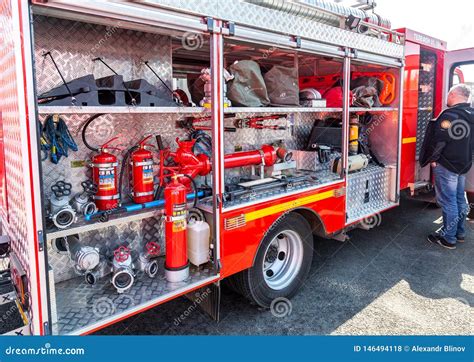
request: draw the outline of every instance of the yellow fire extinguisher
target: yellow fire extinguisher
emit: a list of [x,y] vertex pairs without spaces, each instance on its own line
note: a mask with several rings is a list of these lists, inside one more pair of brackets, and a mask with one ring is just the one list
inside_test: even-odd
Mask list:
[[358,141],[359,137],[359,120],[357,115],[353,115],[350,117],[349,124],[349,152],[352,156],[358,153],[359,143]]

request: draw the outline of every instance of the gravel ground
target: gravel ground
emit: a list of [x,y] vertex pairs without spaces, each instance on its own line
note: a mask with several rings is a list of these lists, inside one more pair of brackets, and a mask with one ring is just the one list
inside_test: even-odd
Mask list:
[[[179,298],[99,331],[98,334],[219,335],[308,335],[331,334],[425,334],[440,335],[473,334],[474,321],[474,224],[468,224],[467,241],[451,251],[426,242],[426,234],[440,226],[440,210],[428,204],[403,198],[401,206],[382,214],[380,226],[368,231],[358,229],[350,232],[351,240],[345,243],[328,240],[315,240],[315,249],[313,263],[309,278],[298,294],[291,300],[290,313],[278,318],[271,311],[258,308],[239,295],[226,288],[222,288],[221,319],[219,323],[212,320],[185,298]],[[184,320],[177,322],[176,318],[184,312],[190,312]]]

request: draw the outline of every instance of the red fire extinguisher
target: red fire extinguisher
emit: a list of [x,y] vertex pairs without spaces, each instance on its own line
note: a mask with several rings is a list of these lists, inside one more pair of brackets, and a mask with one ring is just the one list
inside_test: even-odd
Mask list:
[[138,148],[131,155],[131,168],[130,173],[132,176],[132,193],[133,201],[139,204],[153,201],[154,190],[153,159],[152,152],[146,149],[145,147],[155,147],[145,142],[153,135],[149,135],[139,142]]
[[170,282],[179,282],[188,278],[189,274],[189,263],[187,253],[187,249],[186,218],[187,214],[186,205],[186,187],[178,181],[178,175],[173,175],[171,181],[164,189],[165,207],[165,234],[166,244],[165,273],[166,279]]
[[111,147],[107,145],[120,137],[116,137],[111,139],[102,145],[99,150],[99,153],[92,158],[93,180],[94,184],[97,185],[97,191],[94,197],[95,203],[99,211],[103,211],[113,209],[118,207],[119,199],[119,191],[117,185],[117,165],[118,167],[117,157],[108,151],[113,149],[120,150],[119,148]]

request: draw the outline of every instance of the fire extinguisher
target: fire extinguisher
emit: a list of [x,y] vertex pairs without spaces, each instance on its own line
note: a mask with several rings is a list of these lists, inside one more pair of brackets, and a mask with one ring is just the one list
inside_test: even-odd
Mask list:
[[178,181],[178,175],[173,175],[171,181],[164,189],[165,207],[165,240],[166,246],[165,269],[165,277],[170,282],[179,282],[188,278],[189,274],[189,263],[187,253],[187,241],[186,220],[187,214],[186,205],[186,194],[187,188]]
[[94,197],[95,203],[99,211],[103,211],[117,208],[119,203],[119,191],[117,185],[117,168],[118,164],[117,157],[108,151],[113,149],[120,150],[119,148],[114,147],[110,147],[107,145],[120,137],[115,137],[103,144],[99,149],[99,153],[92,158],[93,180],[94,184],[97,185],[97,191]]
[[146,149],[145,147],[155,147],[152,145],[146,143],[152,135],[149,135],[139,142],[138,148],[131,154],[131,161],[130,163],[131,167],[130,174],[132,178],[132,195],[134,203],[140,204],[153,201],[154,197],[154,192],[153,157],[152,152]]
[[351,115],[349,123],[349,152],[351,155],[355,155],[358,153],[359,145],[359,120],[358,116],[356,114],[352,115]]

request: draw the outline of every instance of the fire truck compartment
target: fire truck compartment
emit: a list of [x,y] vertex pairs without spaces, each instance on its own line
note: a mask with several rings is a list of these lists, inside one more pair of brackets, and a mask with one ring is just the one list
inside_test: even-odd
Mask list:
[[[331,171],[331,162],[341,155],[342,133],[342,103],[335,106],[327,106],[325,99],[315,99],[312,107],[302,107],[298,101],[290,100],[291,87],[274,91],[268,82],[264,92],[268,92],[268,104],[262,99],[264,107],[253,107],[231,106],[224,113],[236,112],[237,126],[236,132],[224,132],[224,154],[257,149],[263,144],[281,144],[291,157],[289,161],[282,160],[269,167],[250,165],[234,168],[225,168],[224,176],[225,190],[223,201],[224,208],[229,209],[262,202],[269,198],[282,197],[289,193],[317,188],[342,179],[340,173]],[[251,61],[257,64],[262,77],[268,80],[270,73],[276,70],[293,72],[289,82],[298,83],[303,75],[316,75],[320,76],[335,75],[342,77],[343,62],[339,57],[325,57],[321,55],[255,43],[240,41],[229,38],[224,40],[224,65],[228,68],[245,61]],[[311,132],[315,125],[327,123],[328,118],[340,124],[335,129],[338,133],[339,142],[325,154],[324,158],[319,157],[316,149],[308,150]],[[248,91],[258,93],[263,85],[254,80],[247,85]],[[241,183],[258,180],[263,180],[257,187],[243,187]],[[288,97],[280,103],[275,98],[276,93],[283,98]],[[227,85],[228,91],[231,86],[232,79]],[[233,94],[228,94],[231,102]],[[329,132],[328,127],[322,129]]]
[[[58,165],[46,159],[42,161],[44,198],[52,198],[52,188],[60,179],[71,184],[72,195],[81,193],[84,181],[90,177],[90,152],[85,142],[98,146],[117,135],[116,146],[128,150],[146,134],[159,134],[164,147],[177,148],[176,139],[185,140],[193,130],[209,138],[211,133],[206,102],[210,102],[204,83],[197,85],[211,62],[210,39],[203,34],[191,39],[188,34],[160,32],[150,33],[37,15],[34,20],[37,93],[54,97],[67,89],[61,88],[61,77],[70,80],[93,76],[101,90],[85,99],[77,106],[62,106],[65,98],[44,98],[46,102],[39,105],[39,120],[43,125],[56,113],[54,121],[63,120],[78,144],[78,152],[72,152]],[[289,49],[237,41],[230,38],[224,40],[224,65],[226,69],[241,61],[253,61],[265,78],[272,69],[296,70],[295,83],[306,77],[316,80],[310,107],[297,104],[276,104],[280,99],[274,97],[265,108],[230,104],[224,109],[224,180],[223,209],[240,207],[297,192],[311,190],[344,180],[344,170],[336,165],[343,160],[346,151],[343,101],[326,106],[326,91],[339,88],[342,97],[344,61],[342,57],[331,57]],[[97,323],[166,299],[211,281],[218,276],[214,255],[205,265],[190,268],[190,277],[183,283],[169,283],[164,276],[165,243],[163,211],[158,208],[121,214],[106,214],[95,222],[80,219],[68,227],[59,229],[50,223],[47,235],[48,262],[50,266],[50,294],[55,302],[52,308],[52,328],[55,333],[64,334],[75,333],[92,328]],[[368,166],[347,175],[347,223],[351,222],[384,209],[396,202],[398,96],[391,103],[371,108],[351,107],[349,116],[369,119],[363,134],[371,148],[365,152],[371,158]],[[143,271],[122,275],[124,284],[133,277],[133,285],[122,292],[109,258],[122,244],[132,251],[133,268],[140,264],[140,251],[150,240],[158,245],[157,275],[151,278]],[[169,103],[173,99],[167,88],[179,86],[190,100],[203,107],[163,107],[140,103],[146,98],[125,88],[124,99],[104,87],[121,88],[120,80],[139,79],[158,85],[156,92]],[[354,62],[351,72],[396,73],[384,67]],[[93,257],[96,252],[99,265],[92,273],[78,268],[79,257]],[[212,225],[213,197],[209,196],[198,202]],[[215,182],[210,174],[195,177],[196,186],[210,188]],[[84,137],[79,137],[86,122],[97,113],[103,114],[88,127]],[[120,193],[128,198],[131,193],[128,182],[123,182]],[[132,108],[129,103],[132,95],[138,104]],[[159,172],[159,161],[155,159],[154,172]],[[127,167],[124,171],[124,181],[130,178]],[[102,41],[103,34],[115,41]],[[328,138],[320,136],[325,132],[332,135]]]
[[185,293],[190,290],[215,280],[216,271],[211,264],[198,267],[191,266],[190,277],[185,282],[177,283],[169,283],[163,275],[164,259],[160,257],[159,266],[159,276],[152,279],[145,275],[139,275],[134,283],[133,287],[126,293],[118,294],[115,289],[107,278],[101,278],[96,285],[91,286],[84,282],[84,277],[77,277],[65,280],[55,285],[55,296],[56,308],[53,312],[52,318],[54,322],[53,329],[54,334],[67,334],[76,333],[90,328],[116,315],[133,313],[135,309],[156,305],[165,300]]
[[[163,207],[157,207],[115,214],[105,214],[90,222],[80,215],[70,227],[58,228],[47,218],[46,241],[50,269],[49,278],[49,295],[51,299],[51,327],[54,334],[80,333],[106,321],[161,302],[216,280],[218,275],[214,258],[199,267],[191,266],[188,279],[179,283],[169,283],[164,274],[164,259],[165,253]],[[167,89],[183,83],[188,74],[200,74],[201,69],[210,66],[210,47],[208,36],[198,37],[202,43],[196,52],[186,46],[182,33],[159,32],[155,34],[125,29],[114,25],[107,26],[43,16],[35,14],[34,29],[36,35],[34,44],[37,94],[54,94],[49,91],[62,87],[61,75],[68,81],[93,75],[93,79],[108,79],[110,87],[120,87],[120,80],[109,77],[116,72],[125,80],[141,78],[156,86],[161,97],[172,104],[172,95]],[[113,91],[98,91],[98,99],[91,95],[87,100],[96,103],[65,106],[47,101],[39,106],[39,120],[43,125],[54,113],[58,118],[53,122],[64,121],[77,144],[78,151],[69,150],[68,157],[56,164],[47,159],[42,160],[42,187],[46,207],[53,196],[52,187],[60,180],[71,184],[71,196],[83,192],[82,182],[90,178],[91,152],[80,135],[86,121],[96,114],[103,114],[89,126],[85,134],[89,145],[99,146],[116,135],[120,137],[114,145],[123,150],[129,149],[147,134],[159,134],[164,147],[176,148],[176,138],[187,139],[190,130],[176,124],[185,117],[198,118],[209,114],[204,108],[172,106],[167,108],[152,104],[130,107],[126,97],[122,105]],[[114,287],[132,277],[125,273],[116,278],[114,286],[110,281],[115,276],[109,256],[123,244],[132,251],[133,285],[123,294]],[[156,243],[159,251],[158,256],[153,259],[156,276],[150,277],[149,270],[140,270],[141,251],[148,242]],[[90,274],[78,269],[76,256],[91,257],[100,253],[99,265]],[[122,192],[125,204],[131,204],[128,163],[125,165]],[[196,178],[197,185],[213,183],[208,176]],[[131,93],[138,103],[144,100],[137,94]],[[159,160],[155,157],[155,172],[159,172]],[[99,56],[104,62],[93,60]],[[105,42],[104,37],[114,40]],[[50,51],[52,58],[46,55]]]
[[[278,24],[265,30],[271,19],[256,19],[248,11],[257,7],[246,2],[229,2],[228,7],[239,7],[247,12],[231,11],[223,18],[218,15],[219,6],[209,10],[217,19],[206,18],[186,8],[176,9],[171,5],[105,2],[103,11],[71,11],[60,2],[32,4],[31,39],[32,53],[30,97],[36,104],[28,121],[38,148],[30,152],[39,159],[30,172],[36,177],[30,191],[38,202],[33,211],[38,228],[37,275],[27,275],[42,285],[29,283],[44,305],[35,306],[42,323],[33,318],[34,327],[55,334],[83,334],[208,285],[217,288],[220,279],[248,269],[267,229],[283,214],[296,208],[311,208],[331,223],[329,238],[366,217],[398,203],[400,70],[403,47],[385,34],[381,39],[303,19],[299,22],[287,21],[294,16],[271,9],[261,11],[282,18],[295,33],[291,35]],[[352,93],[367,91],[366,77],[385,86],[379,90],[380,102],[372,95],[359,95],[359,103],[352,103]],[[196,222],[198,239],[195,266],[187,262],[191,228]],[[303,213],[293,216],[302,231],[310,230]],[[117,5],[136,10],[129,15],[115,9]],[[140,167],[141,183],[135,183],[135,167]],[[250,231],[245,237],[237,234],[247,223]],[[149,155],[138,161],[134,157],[137,150]],[[253,72],[252,80],[245,84],[246,71]],[[245,104],[248,99],[258,99],[257,104]],[[333,199],[337,199],[337,210],[331,210]],[[228,15],[236,24],[222,20]]]

